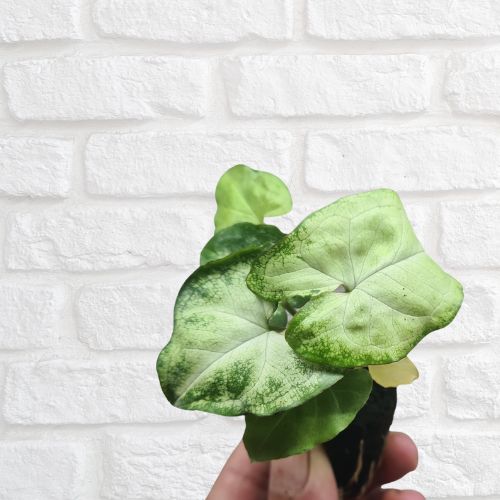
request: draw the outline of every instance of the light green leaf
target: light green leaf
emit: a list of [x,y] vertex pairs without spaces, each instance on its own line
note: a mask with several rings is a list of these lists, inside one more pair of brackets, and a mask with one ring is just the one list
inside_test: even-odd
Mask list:
[[216,233],[209,241],[202,250],[200,258],[200,265],[226,257],[238,251],[246,249],[256,248],[267,249],[285,236],[277,227],[270,225],[258,225],[250,223],[238,223],[224,229]]
[[418,378],[419,374],[418,370],[411,360],[407,357],[406,357],[396,362],[382,365],[371,365],[367,367],[373,380],[384,388],[395,387],[402,385],[410,384]]
[[246,415],[246,428],[243,441],[251,459],[255,461],[267,461],[305,452],[333,438],[347,427],[353,420],[358,412],[365,404],[370,394],[372,387],[372,379],[366,370],[361,369],[347,372],[343,379],[314,398],[295,408],[269,416],[261,417],[253,415]]
[[230,169],[222,176],[217,185],[215,195],[218,207],[215,217],[215,223],[216,233],[222,229],[241,222],[249,222],[255,224],[262,224],[265,216],[277,216],[286,214],[291,210],[292,206],[291,196],[287,187],[279,178],[269,173],[255,170],[243,165],[236,165]]
[[318,394],[342,378],[340,373],[313,365],[297,356],[286,342],[283,334],[272,331],[267,322],[274,311],[274,305],[264,301],[252,293],[244,283],[252,262],[259,252],[251,251],[242,253],[206,265],[198,269],[184,284],[177,299],[174,316],[174,330],[171,340],[158,358],[157,368],[162,388],[169,401],[180,408],[205,411],[226,415],[237,415],[249,412],[261,415],[268,415],[297,405]]
[[397,193],[382,189],[344,198],[310,215],[296,229],[267,252],[257,259],[247,280],[249,287],[263,298],[273,301],[281,301],[296,295],[312,298],[287,325],[286,340],[299,355],[310,361],[334,366],[349,367],[390,363],[403,358],[425,335],[450,323],[457,313],[463,298],[462,286],[425,254],[413,231]]

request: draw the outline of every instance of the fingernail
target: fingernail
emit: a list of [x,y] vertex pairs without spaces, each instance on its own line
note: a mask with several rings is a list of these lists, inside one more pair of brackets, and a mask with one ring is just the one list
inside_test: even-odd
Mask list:
[[309,453],[297,455],[278,460],[272,461],[271,466],[269,482],[269,488],[270,500],[277,500],[294,498],[300,494],[305,489],[309,474]]

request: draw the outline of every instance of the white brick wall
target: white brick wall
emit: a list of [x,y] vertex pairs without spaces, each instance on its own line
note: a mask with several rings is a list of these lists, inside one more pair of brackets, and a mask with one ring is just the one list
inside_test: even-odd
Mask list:
[[0,310],[0,349],[28,349],[48,347],[56,345],[62,332],[62,319],[65,302],[65,292],[63,287],[47,283],[35,284],[10,280],[0,280],[0,295],[1,299]]
[[178,287],[197,263],[199,250],[212,233],[213,187],[222,171],[239,162],[275,172],[290,183],[297,209],[281,220],[288,230],[309,212],[346,193],[383,186],[400,190],[418,234],[431,255],[463,281],[467,298],[454,324],[428,337],[413,355],[422,377],[411,387],[401,388],[396,427],[412,434],[421,448],[421,467],[399,484],[421,489],[430,499],[500,499],[500,388],[497,375],[500,342],[500,3],[495,0],[241,0],[50,0],[0,0],[0,500],[201,499],[242,432],[242,422],[171,409],[161,393],[154,373],[156,353],[170,335],[173,305]]
[[[105,479],[102,488],[102,496],[107,499],[120,500],[136,498],[154,500],[190,498],[203,499],[206,494],[206,485],[214,480],[228,456],[241,438],[239,427],[229,426],[223,421],[217,425],[206,426],[197,421],[198,432],[193,432],[190,428],[184,427],[173,434],[168,432],[142,433],[131,436],[127,433],[111,434],[106,441],[106,451],[104,467]],[[189,478],[188,485],[185,478]]]
[[106,119],[146,119],[172,115],[203,117],[206,110],[208,75],[208,62],[193,58],[142,56],[117,56],[113,57],[75,57],[28,60],[7,64],[5,68],[5,86],[9,99],[9,107],[13,115],[20,120],[73,120]]
[[481,202],[450,202],[442,205],[442,218],[443,230],[441,236],[441,248],[445,261],[451,266],[458,268],[464,268],[476,266],[494,269],[500,267],[500,230],[500,203],[497,198],[496,202],[489,203]]
[[447,390],[446,395],[447,412],[449,416],[465,419],[484,419],[500,417],[500,383],[496,375],[496,360],[482,355],[459,357],[448,360],[445,366],[446,386]]
[[356,2],[352,0],[308,0],[308,31],[311,35],[323,38],[337,40],[364,40],[421,39],[459,39],[498,36],[500,32],[500,6],[496,0],[478,0],[473,6],[469,1],[429,0],[402,0],[398,1],[374,0],[367,2]]
[[[42,361],[34,363],[13,363],[9,368],[6,376],[3,414],[6,421],[13,424],[75,424],[130,423],[159,423],[182,419],[184,415],[182,411],[172,407],[165,407],[163,394],[157,384],[154,358],[149,356],[149,363],[132,360],[118,362],[110,361],[84,361],[72,359],[66,360]],[[184,418],[194,418],[196,414],[191,412]]]
[[11,440],[0,443],[0,475],[3,479],[0,483],[0,498],[7,500],[28,500],[41,499],[62,500],[75,499],[79,497],[85,481],[85,448],[81,445],[70,441],[66,443],[59,443],[47,441],[25,440]]
[[142,0],[98,0],[95,5],[94,18],[99,30],[106,36],[161,40],[166,40],[179,43],[213,43],[232,42],[254,37],[272,40],[286,40],[292,37],[293,13],[292,0],[254,0],[250,2],[235,2],[231,0],[201,0],[197,1],[175,0],[150,0],[146,2]]
[[359,116],[392,113],[407,113],[424,111],[429,105],[428,57],[404,54],[400,55],[358,55],[346,56],[312,55],[251,56],[228,59],[223,67],[229,105],[234,114],[241,117],[353,116]]
[[452,55],[448,61],[448,71],[445,88],[445,96],[453,110],[464,113],[477,114],[500,114],[500,108],[499,102],[500,92],[498,86],[500,82],[500,51],[482,51],[480,52],[460,53]]
[[48,2],[41,2],[37,0],[3,0],[0,4],[0,42],[38,41],[61,39],[82,39],[82,33],[80,21],[80,2],[76,0],[52,0]]
[[291,137],[288,132],[278,131],[250,131],[244,132],[194,133],[172,133],[158,132],[115,134],[97,134],[90,137],[86,150],[86,170],[89,192],[97,194],[123,196],[157,196],[163,194],[196,192],[211,193],[217,181],[229,165],[240,163],[251,165],[266,165],[267,169],[287,181],[290,177],[290,157]]
[[432,430],[428,429],[422,433],[412,432],[419,449],[419,455],[420,463],[417,471],[408,476],[405,486],[427,492],[426,498],[467,498],[480,499],[484,497],[497,500],[500,480],[498,473],[498,444],[500,440],[500,432],[478,432],[477,428],[466,433],[458,430],[454,432],[445,430],[431,434]]
[[161,349],[165,343],[165,339],[172,329],[173,311],[168,306],[174,302],[180,284],[176,280],[163,283],[150,283],[102,284],[90,285],[83,287],[76,301],[79,338],[93,349],[102,350],[127,349]]
[[71,174],[73,151],[72,140],[64,139],[37,137],[0,137],[0,166],[2,174],[0,181],[0,194],[15,196],[58,196],[63,197],[67,196],[71,188]]
[[13,270],[41,269],[46,270],[91,271],[172,265],[194,265],[199,261],[198,250],[202,244],[208,240],[212,232],[209,215],[184,205],[179,205],[172,209],[154,209],[118,207],[109,208],[79,207],[68,209],[50,209],[34,212],[18,212],[11,217],[7,224],[5,249],[7,268]]
[[306,183],[313,188],[330,191],[343,190],[353,191],[387,187],[400,191],[415,191],[496,188],[500,188],[500,129],[457,127],[426,127],[421,129],[384,127],[379,129],[352,129],[340,131],[328,131],[312,132],[308,135],[306,151]]

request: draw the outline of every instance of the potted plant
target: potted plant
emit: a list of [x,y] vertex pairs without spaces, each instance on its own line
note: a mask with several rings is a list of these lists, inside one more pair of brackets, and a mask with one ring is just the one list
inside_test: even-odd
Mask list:
[[293,203],[286,185],[274,175],[237,164],[223,175],[216,188],[215,234],[201,252],[200,266],[184,283],[175,302],[173,337],[158,357],[157,369],[162,389],[172,405],[188,410],[200,410],[227,416],[245,415],[244,444],[252,460],[265,461],[302,453],[323,443],[345,498],[359,494],[375,471],[396,406],[396,386],[414,381],[419,374],[407,355],[427,334],[451,323],[464,299],[461,284],[442,270],[425,252],[414,233],[397,193],[385,188],[345,197],[307,216],[290,234],[283,234],[277,227],[263,223],[265,217],[282,215],[290,211]]

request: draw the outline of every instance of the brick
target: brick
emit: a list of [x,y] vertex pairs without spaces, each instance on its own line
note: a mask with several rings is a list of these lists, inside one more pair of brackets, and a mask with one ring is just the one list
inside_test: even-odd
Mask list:
[[230,106],[234,114],[244,117],[303,116],[358,116],[391,113],[421,112],[429,105],[429,80],[428,57],[404,54],[400,55],[310,55],[248,56],[229,59],[224,63],[224,75]]
[[484,202],[451,202],[442,204],[442,211],[441,220],[443,227],[441,238],[441,251],[446,262],[451,266],[459,268],[468,267],[500,267],[500,233],[497,229],[500,225],[500,204]]
[[80,339],[94,349],[106,350],[117,349],[159,349],[165,345],[172,331],[173,306],[179,288],[177,280],[170,280],[165,284],[153,283],[149,284],[135,283],[111,285],[97,284],[84,287],[81,291],[77,300],[77,319]]
[[430,409],[432,366],[429,361],[414,360],[410,353],[410,357],[416,366],[419,372],[419,378],[411,384],[399,386],[397,390],[397,396],[398,400],[396,409],[395,418],[400,419],[419,417],[427,415]]
[[434,246],[435,220],[434,221],[435,216],[432,208],[424,204],[410,203],[403,201],[406,213],[416,235],[426,251],[431,257],[435,258],[433,247]]
[[155,360],[151,359],[149,363],[142,362],[61,360],[32,363],[12,363],[8,369],[5,387],[4,416],[6,421],[13,424],[31,425],[38,424],[98,424],[121,423],[156,423],[197,418],[197,413],[179,410],[171,406],[162,394],[155,368]]
[[18,283],[2,280],[0,284],[0,349],[24,349],[50,347],[58,342],[61,331],[61,325],[63,309],[65,302],[65,290],[59,285]]
[[213,226],[211,219],[213,214],[179,204],[175,209],[111,208],[78,207],[67,209],[49,209],[44,211],[19,213],[13,215],[8,223],[6,243],[6,261],[8,269],[34,269],[80,271],[93,271],[170,265],[193,265],[199,261],[199,252],[211,235]]
[[[6,94],[2,85],[0,85],[0,123],[9,119],[10,119],[10,116],[8,111],[7,98]],[[4,66],[0,65],[0,71],[3,71],[3,67]]]
[[84,479],[85,453],[83,447],[76,443],[63,443],[26,440],[22,441],[0,442],[0,476],[2,480],[0,484],[0,498],[4,500],[46,500],[64,500],[81,498]]
[[199,59],[167,56],[163,57],[118,56],[100,58],[66,57],[47,59],[29,60],[7,64],[5,68],[5,86],[8,94],[10,110],[16,118],[23,120],[76,120],[99,119],[147,119],[173,115],[199,117],[205,115],[209,75],[207,62]]
[[445,365],[444,375],[446,390],[446,403],[448,415],[461,419],[484,419],[500,417],[500,382],[498,378],[498,361],[487,357],[483,354],[472,356],[462,356],[448,359]]
[[81,39],[82,35],[80,25],[80,2],[76,0],[52,0],[48,2],[41,2],[37,0],[1,0],[0,5],[0,42],[11,42],[64,39]]
[[290,158],[291,136],[288,132],[276,131],[250,131],[246,132],[211,133],[170,133],[158,132],[115,134],[95,134],[90,137],[86,151],[87,184],[90,193],[111,195],[142,196],[192,192],[213,192],[220,176],[231,166],[240,163],[273,172],[285,180],[290,177]]
[[306,161],[306,182],[313,188],[328,191],[344,190],[349,191],[367,190],[382,187],[387,187],[400,191],[500,188],[500,136],[497,129],[478,127],[443,127],[363,129],[311,132],[307,138]]
[[354,2],[350,0],[308,0],[308,31],[311,35],[323,38],[339,40],[375,40],[398,39],[461,39],[494,36],[500,36],[500,7],[495,0],[484,0],[477,5],[462,1],[458,2],[450,2],[446,0],[409,0],[396,2],[387,0],[378,0],[367,2]]
[[73,141],[65,139],[34,137],[0,137],[0,167],[2,174],[0,181],[0,194],[12,196],[67,196],[70,190],[71,178],[71,167],[73,151]]
[[201,426],[196,423],[187,428],[160,434],[119,434],[110,436],[107,443],[104,466],[104,482],[101,493],[104,498],[114,500],[129,500],[141,498],[156,500],[183,498],[187,500],[197,500],[206,497],[210,488],[231,452],[241,438],[242,429],[231,429],[227,422],[221,421],[218,428]]
[[500,493],[500,477],[498,473],[498,443],[500,439],[500,434],[496,433],[461,432],[456,434],[445,432],[420,436],[414,436],[419,450],[419,464],[417,470],[399,481],[390,485],[393,487],[415,489],[423,493],[426,498],[470,497],[476,499],[483,496],[495,495],[488,498],[497,498]]
[[455,54],[448,60],[447,77],[445,88],[445,96],[452,108],[463,113],[500,115],[500,51],[486,51],[484,52],[474,52],[466,54]]
[[235,2],[228,0],[205,0],[195,3],[182,0],[150,0],[146,3],[142,0],[99,0],[95,5],[94,20],[104,36],[117,36],[144,39],[163,40],[182,43],[208,43],[233,42],[251,38],[262,38],[270,40],[287,40],[291,38],[293,25],[292,0],[251,0]]
[[475,344],[492,342],[497,339],[500,328],[500,288],[496,279],[476,278],[464,278],[460,280],[464,287],[464,300],[461,308],[455,319],[448,327],[431,333],[427,338],[429,343],[438,344],[452,343],[456,344],[465,343]]

